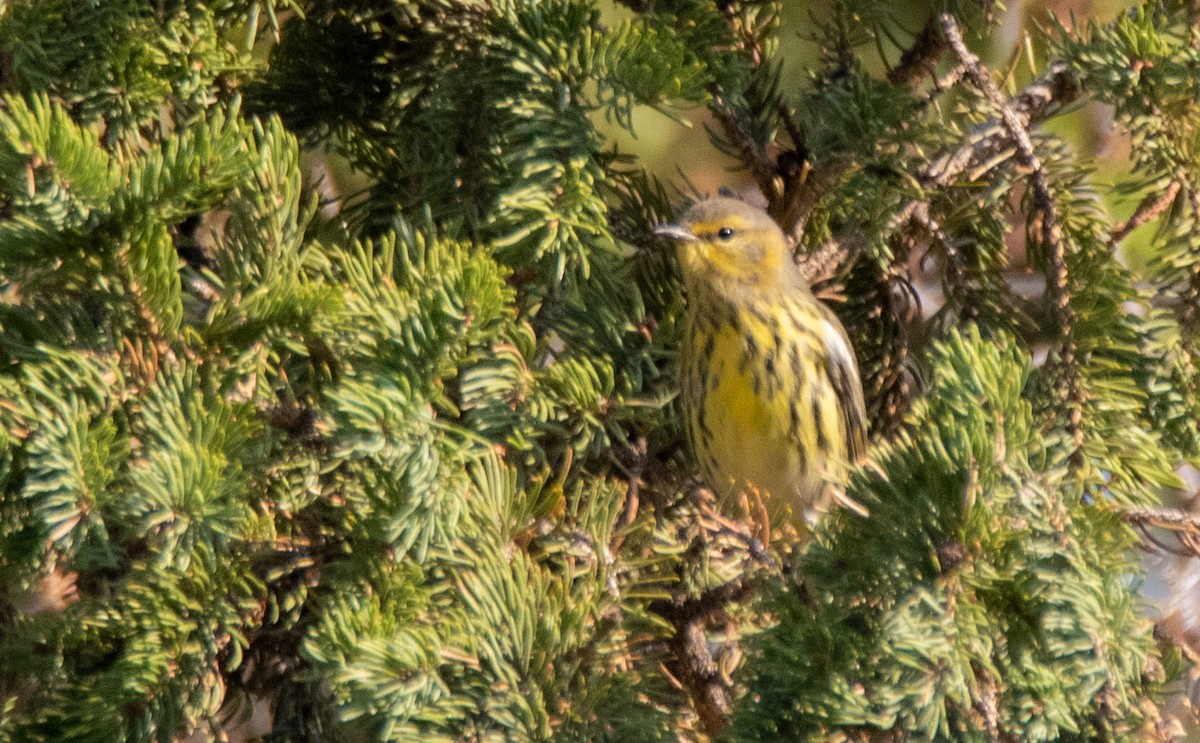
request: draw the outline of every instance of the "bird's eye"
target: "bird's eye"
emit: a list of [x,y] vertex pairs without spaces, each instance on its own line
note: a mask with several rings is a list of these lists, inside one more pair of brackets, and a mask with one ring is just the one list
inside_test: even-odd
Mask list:
[[723,240],[727,240],[733,237],[734,233],[733,229],[729,227],[720,227],[716,233],[719,238]]

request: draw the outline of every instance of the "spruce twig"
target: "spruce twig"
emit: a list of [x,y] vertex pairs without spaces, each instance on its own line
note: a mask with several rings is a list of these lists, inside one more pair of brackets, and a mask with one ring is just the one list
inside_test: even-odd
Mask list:
[[[1004,161],[1001,157],[1007,142],[1003,121],[991,119],[972,130],[958,145],[933,157],[913,175],[922,188],[932,191],[943,190],[958,184],[963,175],[968,173],[972,181],[986,176],[987,172]],[[1054,63],[1045,74],[1007,101],[1007,106],[1026,127],[1035,126],[1079,98],[1081,91],[1076,75],[1064,63]],[[816,250],[800,259],[802,271],[810,283],[818,283],[835,275],[854,252],[848,237],[838,235]],[[888,232],[897,232],[912,226],[923,229],[924,215],[928,215],[928,201],[918,198],[904,201],[888,223]],[[966,72],[962,64],[937,84],[939,88],[957,83]],[[798,235],[792,234],[791,239],[798,239]]]
[[708,623],[721,620],[729,606],[745,600],[754,590],[753,581],[738,578],[705,591],[697,596],[678,595],[669,600],[652,602],[650,609],[668,621],[675,628],[670,641],[673,659],[669,664],[671,672],[685,688],[706,731],[711,735],[716,735],[725,727],[731,708],[731,689],[728,680],[722,672],[709,647],[706,631]]
[[[984,177],[987,171],[973,170],[983,164],[998,162],[995,157],[1009,146],[1008,124],[1002,116],[989,120],[972,130],[957,147],[936,157],[916,175],[918,181],[927,188],[944,188],[954,185],[964,173],[971,169],[974,178]],[[1077,99],[1082,94],[1076,74],[1064,63],[1059,62],[1050,65],[1046,73],[1021,91],[1016,97],[1003,101],[1004,108],[1009,114],[1009,122],[1016,124],[1018,129],[1027,130],[1047,119]],[[978,59],[971,55],[975,62],[975,73],[982,72]],[[970,68],[961,62],[958,68],[965,75]],[[964,44],[960,47],[969,54]]]
[[943,32],[951,50],[966,70],[967,79],[988,98],[998,111],[1009,139],[1016,149],[1017,159],[1028,172],[1028,177],[1038,218],[1038,235],[1041,243],[1048,249],[1052,275],[1049,280],[1059,332],[1059,354],[1063,373],[1062,384],[1067,407],[1067,428],[1072,444],[1069,461],[1073,469],[1082,465],[1084,435],[1082,419],[1086,393],[1083,389],[1074,336],[1075,313],[1070,303],[1071,289],[1066,256],[1068,249],[1046,171],[1033,145],[1026,121],[1011,107],[977,57],[967,48],[956,19],[946,12],[940,15]]
[[1129,219],[1114,225],[1110,237],[1110,244],[1114,247],[1135,230],[1159,216],[1171,206],[1179,192],[1182,184],[1181,180],[1177,179],[1171,181],[1167,187],[1161,193],[1149,194],[1140,202]]
[[[1135,527],[1152,550],[1157,550],[1181,556],[1200,558],[1200,517],[1180,509],[1164,507],[1129,507],[1119,511],[1120,518],[1125,522]],[[1177,545],[1169,544],[1150,530],[1159,529],[1169,533],[1178,541]]]
[[896,66],[888,72],[887,79],[892,85],[914,87],[923,74],[935,75],[937,60],[946,47],[945,41],[940,31],[936,17],[929,19],[914,39],[912,44],[902,54]]

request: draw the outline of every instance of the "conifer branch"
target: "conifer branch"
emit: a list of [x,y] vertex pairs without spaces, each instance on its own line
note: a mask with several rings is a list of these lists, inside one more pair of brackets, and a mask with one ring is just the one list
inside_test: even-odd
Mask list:
[[[1181,556],[1200,558],[1200,517],[1180,509],[1161,507],[1129,507],[1119,511],[1120,518],[1137,529],[1147,543],[1154,549]],[[1160,529],[1172,534],[1177,541],[1178,545],[1168,544],[1150,531],[1154,528]]]
[[[1189,411],[1196,410],[1198,394],[1196,376],[1195,347],[1195,337],[1200,310],[1200,261],[1192,260],[1188,266],[1188,282],[1182,300],[1179,319],[1180,327],[1180,352],[1186,384],[1186,397]],[[1200,224],[1200,195],[1193,184],[1189,183],[1187,190],[1187,202],[1191,211],[1194,224]]]
[[[131,265],[127,245],[117,249],[117,261],[120,267],[126,290],[134,308],[134,315],[142,335],[136,344],[140,347],[149,344],[153,361],[145,363],[146,354],[136,354],[131,358],[143,360],[133,362],[133,368],[139,368],[148,375],[142,378],[148,383],[155,377],[161,357],[170,355],[170,347],[163,337],[158,319],[146,299],[144,287],[136,276]],[[126,348],[131,350],[131,346],[127,341]]]
[[[1009,145],[1009,136],[1005,119],[990,119],[972,131],[958,147],[937,157],[917,174],[918,181],[928,188],[944,188],[954,185],[963,174],[973,166],[972,179],[983,177],[990,168],[979,170],[981,165],[998,164],[997,156]],[[1025,130],[1035,126],[1078,98],[1082,92],[1077,77],[1066,64],[1058,62],[1051,65],[1045,75],[1029,85],[1013,98],[1005,102],[1005,107],[1020,129]],[[971,67],[961,63],[957,68],[964,76]],[[982,71],[974,55],[976,73]]]
[[[993,168],[1007,159],[1000,156],[1008,145],[1007,133],[1002,120],[991,119],[970,132],[959,145],[936,156],[914,174],[917,182],[927,189],[938,190],[953,187],[965,173],[973,180],[982,178]],[[1082,92],[1076,75],[1065,63],[1052,63],[1047,73],[1007,101],[1007,106],[1025,127],[1033,127],[1078,98]],[[845,238],[836,237],[800,260],[802,269],[811,284],[832,276],[853,252]],[[911,225],[925,230],[924,217],[930,214],[928,202],[921,199],[911,199],[903,203],[889,222],[888,232],[897,232]],[[934,85],[939,90],[954,84],[966,74],[966,67],[960,63],[953,71]],[[789,236],[794,244],[802,235],[802,225],[800,232],[793,231]]]
[[935,17],[926,22],[909,47],[902,54],[896,66],[888,72],[887,78],[893,85],[909,87],[915,86],[923,74],[935,75],[938,58],[946,48],[946,44]]
[[1182,184],[1181,180],[1177,179],[1171,181],[1167,187],[1160,194],[1148,194],[1138,205],[1128,220],[1118,223],[1113,227],[1110,237],[1110,244],[1114,247],[1131,233],[1140,227],[1159,216],[1171,206],[1179,192]]
[[1052,274],[1047,281],[1053,298],[1056,319],[1059,326],[1060,360],[1063,371],[1062,382],[1067,405],[1067,428],[1072,444],[1069,460],[1073,468],[1082,465],[1084,435],[1082,421],[1085,397],[1077,357],[1074,337],[1075,313],[1070,303],[1071,293],[1067,262],[1067,246],[1045,168],[1035,150],[1028,129],[1029,122],[1011,107],[977,57],[967,48],[956,20],[948,12],[940,15],[943,32],[951,50],[965,69],[967,79],[988,98],[998,111],[1008,138],[1016,150],[1016,158],[1027,171],[1037,217],[1038,237],[1048,251]]
[[[914,201],[908,219],[919,228],[936,245],[941,249],[946,270],[947,296],[963,292],[965,288],[966,278],[966,270],[963,257],[955,241],[931,214],[929,204],[924,201]],[[962,302],[962,308],[966,319],[975,319],[978,315],[978,307],[970,302]]]
[[669,663],[672,673],[686,690],[705,729],[711,735],[715,735],[725,727],[731,707],[730,684],[713,655],[706,634],[708,624],[723,617],[728,607],[746,599],[754,590],[753,582],[739,578],[707,590],[697,596],[678,595],[669,600],[652,602],[650,608],[669,622],[675,628],[670,641],[673,660]]
[[[795,149],[779,154],[776,172],[783,191],[782,196],[773,200],[769,198],[769,210],[777,219],[792,244],[799,244],[809,218],[821,199],[851,167],[851,163],[845,160],[830,162],[820,169],[814,169],[802,135],[787,107],[781,104],[780,115]],[[897,86],[914,87],[924,72],[933,74],[937,59],[946,47],[935,18],[931,18],[917,35],[912,45],[903,52],[898,65],[888,72],[888,81]],[[831,256],[840,256],[843,263],[850,252],[835,246],[816,262],[827,265]]]
[[[802,73],[823,82],[805,96],[824,110],[797,109],[779,85],[779,2],[617,0],[637,12],[611,24],[592,2],[428,0],[398,8],[326,3],[290,16],[268,57],[232,49],[220,29],[247,27],[293,3],[189,3],[190,13],[156,13],[144,3],[81,3],[72,35],[52,34],[58,3],[21,3],[0,18],[4,95],[0,110],[0,473],[10,498],[0,498],[0,644],[14,679],[0,729],[34,743],[84,729],[97,738],[240,737],[230,716],[240,696],[269,711],[275,738],[307,740],[380,729],[397,739],[682,739],[711,733],[745,742],[822,739],[1148,737],[1163,721],[1157,645],[1141,617],[1126,533],[1190,557],[1200,553],[1200,515],[1149,507],[1175,467],[1193,455],[1200,271],[1192,238],[1200,207],[1184,160],[1197,128],[1193,96],[1172,77],[1187,73],[1195,10],[1154,5],[1107,26],[1060,30],[1061,63],[1019,95],[998,99],[999,74],[964,51],[977,22],[897,8],[873,18],[844,3],[812,29],[823,56]],[[684,298],[663,254],[622,262],[611,241],[649,243],[647,228],[673,211],[672,194],[594,123],[597,109],[633,132],[632,106],[701,100],[709,90],[716,145],[750,169],[782,227],[811,253],[799,258],[811,280],[844,279],[858,355],[878,429],[900,421],[916,371],[927,384],[920,404],[847,487],[875,507],[871,520],[829,515],[786,571],[773,547],[760,491],[721,513],[711,492],[691,485],[672,371]],[[1041,303],[1072,293],[1066,334],[1087,382],[1087,443],[1114,517],[1072,530],[1065,499],[1087,474],[1045,459],[1036,408],[1068,412],[1062,391],[1024,383],[1037,364],[1012,330],[1005,218],[1015,178],[1033,247],[1052,282]],[[1160,173],[1162,190],[1111,231],[1087,201],[1097,179],[1055,155],[1033,128],[1082,91],[1110,103],[1133,134],[1129,183]],[[364,191],[327,222],[310,217],[300,144],[344,160]],[[964,328],[920,319],[906,269],[915,251],[928,249]],[[78,588],[52,620],[70,642],[47,643],[25,597],[40,575],[61,573]],[[1117,267],[1106,245],[1153,221],[1164,237],[1150,266]],[[207,214],[232,208],[235,221],[199,253],[190,234]],[[1174,314],[1125,312],[1145,276]],[[869,78],[862,40],[874,37],[891,68]],[[1050,315],[1039,320],[1056,338],[1065,323]],[[112,242],[91,251],[98,224]]]
[[[738,152],[761,191],[771,205],[775,205],[783,195],[784,185],[776,163],[767,153],[765,148],[753,138],[745,114],[733,106],[722,92],[714,89],[710,110],[720,126],[723,134]],[[753,68],[760,68],[766,60],[766,50],[758,33],[738,12],[737,4],[733,2],[722,2],[721,9],[735,37],[735,43],[747,56]]]
[[[776,205],[783,195],[783,182],[775,163],[760,144],[754,140],[744,115],[718,92],[714,91],[710,111],[720,127],[722,134],[732,145],[741,160],[746,166],[759,189],[767,199],[769,204]],[[771,209],[773,215],[775,210]]]

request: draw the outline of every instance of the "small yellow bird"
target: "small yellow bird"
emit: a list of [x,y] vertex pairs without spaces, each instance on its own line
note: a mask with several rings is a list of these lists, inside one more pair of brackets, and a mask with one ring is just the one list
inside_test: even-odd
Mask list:
[[689,300],[681,356],[681,397],[687,420],[686,434],[707,483],[722,499],[751,492],[761,496],[772,523],[791,522],[802,535],[833,499],[865,515],[865,509],[843,493],[849,466],[863,456],[866,445],[863,394],[856,360],[843,326],[832,312],[815,298],[793,259],[782,232],[767,213],[735,198],[713,198],[693,205],[678,224],[660,225],[654,233],[675,241]]

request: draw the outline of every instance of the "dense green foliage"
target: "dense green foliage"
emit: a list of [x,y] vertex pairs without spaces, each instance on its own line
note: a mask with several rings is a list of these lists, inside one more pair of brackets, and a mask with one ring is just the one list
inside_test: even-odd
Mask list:
[[[989,3],[937,3],[896,18],[891,4],[860,0],[817,5],[805,28],[806,76],[784,79],[777,49],[779,3],[655,0],[608,5],[592,0],[159,0],[11,0],[0,3],[0,741],[216,739],[256,704],[272,711],[271,740],[681,740],[716,732],[679,653],[680,606],[742,581],[752,588],[703,617],[721,671],[704,680],[733,698],[724,736],[734,740],[1163,739],[1163,656],[1143,615],[1128,510],[1156,503],[1198,451],[1195,338],[1200,296],[1200,47],[1188,5],[1152,2],[1107,24],[1049,30],[1034,74],[1044,81],[1010,100],[1009,80],[953,44],[958,27],[981,50],[997,25]],[[659,182],[608,140],[642,106],[711,123],[714,144],[747,169],[815,277],[843,289],[842,314],[862,362],[878,441],[851,489],[873,516],[832,515],[805,554],[765,559],[708,513],[678,428],[673,363],[683,302],[671,258],[650,231],[692,195]],[[1137,274],[1115,256],[1126,231],[1108,212],[1089,164],[1037,124],[1088,98],[1110,103],[1133,139],[1121,191],[1142,199],[1155,259]],[[915,312],[908,269],[924,256],[944,301],[928,319]],[[1022,295],[1009,268],[1010,244],[1021,239],[1041,284]],[[331,161],[338,186],[312,176],[311,161]]]

